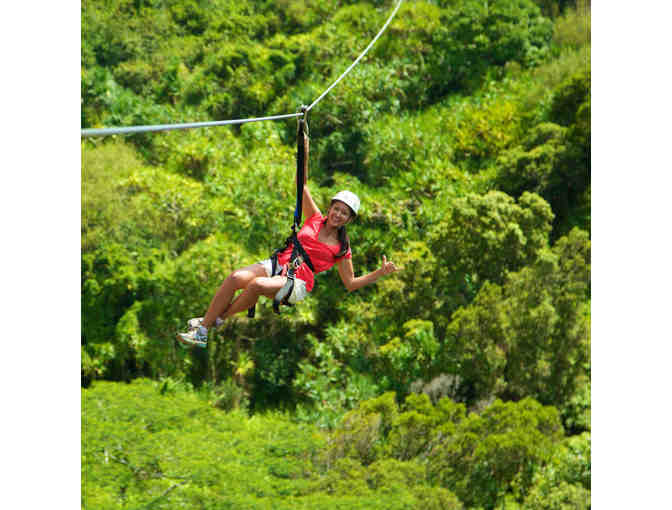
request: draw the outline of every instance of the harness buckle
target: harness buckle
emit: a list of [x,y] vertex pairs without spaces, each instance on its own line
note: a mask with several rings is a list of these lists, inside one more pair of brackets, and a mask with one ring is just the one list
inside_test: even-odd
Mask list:
[[302,256],[300,255],[299,255],[293,260],[292,264],[294,268],[294,270],[297,270],[304,261]]

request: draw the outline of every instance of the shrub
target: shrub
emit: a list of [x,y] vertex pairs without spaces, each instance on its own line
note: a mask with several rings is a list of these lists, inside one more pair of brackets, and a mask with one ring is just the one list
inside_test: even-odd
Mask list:
[[585,433],[578,436],[567,438],[561,448],[557,450],[550,462],[535,474],[533,486],[525,499],[523,509],[554,509],[569,508],[586,509],[590,508],[590,487],[591,473],[590,434]]
[[513,141],[519,137],[517,131],[520,117],[513,102],[500,101],[489,104],[475,105],[466,105],[457,123],[455,134],[455,157],[458,162],[465,161],[469,169],[480,169],[486,161],[494,158],[500,153],[511,145]]
[[429,477],[455,493],[468,507],[479,506],[493,508],[508,493],[513,493],[520,501],[530,489],[535,471],[549,461],[562,435],[562,428],[557,411],[551,407],[544,407],[530,398],[516,403],[496,401],[479,416],[472,414],[458,425],[455,434],[448,436],[432,453],[428,468]]
[[539,9],[532,0],[505,2],[484,3],[472,0],[453,4],[445,10],[441,17],[441,27],[434,32],[433,45],[435,50],[430,58],[429,67],[437,92],[442,95],[445,91],[476,85],[490,67],[500,66],[510,61],[517,61],[527,65],[535,63],[542,59],[548,48],[552,33],[552,23],[541,15]]
[[576,391],[568,400],[561,410],[564,427],[571,434],[579,434],[583,432],[591,430],[591,383],[589,377],[582,377],[577,380]]
[[119,181],[129,177],[143,166],[137,155],[128,144],[116,142],[96,146],[83,142],[81,149],[82,166],[81,171],[82,251],[86,253],[91,252],[104,243],[112,241],[132,241],[136,239],[135,232],[124,232],[120,225],[134,217],[134,208],[129,207],[128,201],[132,197],[134,190],[118,185]]
[[591,508],[590,501],[590,491],[576,485],[569,484],[566,482],[562,481],[552,485],[541,484],[534,487],[522,506],[522,510],[559,510],[569,508],[580,510],[587,510]]
[[540,249],[547,245],[552,213],[547,203],[537,195],[525,192],[516,204],[514,199],[501,192],[492,191],[484,195],[469,194],[463,198],[456,199],[450,208],[446,220],[435,226],[431,235],[431,249],[437,258],[446,261],[437,272],[441,281],[447,282],[469,275],[476,281],[502,282],[507,271],[514,271],[533,261]]
[[406,392],[411,382],[419,377],[426,377],[432,360],[439,350],[439,343],[434,334],[434,326],[431,321],[411,320],[403,324],[405,332],[403,340],[399,337],[395,337],[385,344],[379,347],[378,352],[385,366],[384,371],[390,379],[397,383],[400,392]]
[[333,426],[344,413],[357,405],[360,401],[374,397],[378,391],[378,386],[369,374],[356,372],[352,367],[363,354],[361,340],[350,325],[341,322],[336,325],[328,326],[326,339],[319,340],[312,335],[307,336],[310,346],[309,357],[298,364],[297,374],[292,384],[295,391],[309,402],[307,406],[301,404],[298,409],[301,420],[315,421],[322,426]]
[[349,412],[344,416],[342,426],[336,430],[331,439],[326,461],[330,463],[338,459],[345,457],[356,459],[365,465],[371,464],[382,455],[383,440],[391,428],[398,412],[394,393],[388,392],[379,397],[362,402],[358,408]]
[[559,85],[552,95],[548,114],[553,123],[543,122],[535,125],[522,140],[522,144],[502,153],[497,161],[498,174],[495,180],[499,189],[516,196],[526,190],[540,194],[549,202],[555,214],[553,240],[565,234],[575,225],[587,230],[590,222],[586,217],[585,195],[590,185],[590,71],[583,69]]
[[388,438],[388,446],[390,454],[399,460],[408,460],[414,458],[425,458],[436,444],[455,433],[457,425],[465,418],[465,408],[463,404],[457,404],[447,398],[441,399],[436,406],[432,406],[427,396],[410,394],[406,399],[404,407],[404,412],[398,415],[394,422]]
[[563,237],[550,251],[544,249],[535,263],[507,276],[503,287],[488,283],[482,287],[473,303],[455,313],[447,332],[450,357],[456,358],[462,376],[474,392],[473,399],[483,398],[492,393],[518,399],[529,395],[544,403],[562,406],[583,382],[588,354],[588,328],[587,303],[590,273],[590,245],[585,232],[575,229],[567,237]]
[[563,46],[580,47],[586,44],[590,44],[591,36],[591,17],[590,0],[575,0],[576,8],[570,7],[566,9],[562,16],[556,19],[554,24],[553,41],[557,44]]
[[504,153],[498,159],[499,174],[497,178],[498,188],[515,197],[519,196],[525,191],[533,192],[545,197],[549,202],[552,198],[550,190],[557,187],[561,178],[558,174],[564,156],[566,152],[566,129],[554,123],[541,123],[534,127],[524,139],[522,145]]
[[[82,340],[90,356],[96,357],[100,355],[105,360],[104,365],[113,361],[112,369],[107,375],[113,378],[126,377],[130,375],[127,371],[130,352],[127,343],[119,344],[115,341],[115,327],[117,323],[138,298],[149,295],[155,287],[155,279],[152,273],[155,266],[163,262],[165,254],[155,251],[149,251],[144,253],[130,252],[124,247],[114,242],[103,246],[94,252],[83,255],[81,283],[82,287]],[[111,344],[115,346],[110,349],[105,348],[102,352],[92,344]]]

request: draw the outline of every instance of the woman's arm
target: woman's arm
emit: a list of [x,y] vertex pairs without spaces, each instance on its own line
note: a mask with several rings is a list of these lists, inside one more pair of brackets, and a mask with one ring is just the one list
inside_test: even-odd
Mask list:
[[315,214],[320,212],[319,208],[318,208],[313,199],[307,186],[304,186],[303,191],[303,198],[302,207],[304,218],[305,220],[311,217]]
[[370,273],[359,277],[355,277],[352,259],[342,258],[338,266],[339,275],[344,285],[349,292],[357,290],[365,286],[376,282],[382,276],[398,271],[398,269],[394,263],[387,260],[385,255],[383,255],[383,260],[380,268]]

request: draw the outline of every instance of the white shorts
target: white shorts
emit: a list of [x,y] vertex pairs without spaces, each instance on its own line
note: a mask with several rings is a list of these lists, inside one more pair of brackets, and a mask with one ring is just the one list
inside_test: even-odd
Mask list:
[[[303,300],[308,294],[305,281],[298,278],[295,278],[292,292],[289,297],[288,302],[292,304],[295,304]],[[271,258],[258,262],[264,266],[267,276],[270,277],[272,276],[272,263]]]

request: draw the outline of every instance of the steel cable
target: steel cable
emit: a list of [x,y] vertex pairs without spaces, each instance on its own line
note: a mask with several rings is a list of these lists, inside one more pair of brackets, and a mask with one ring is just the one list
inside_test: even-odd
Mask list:
[[81,129],[81,137],[100,136],[119,134],[125,134],[145,132],[167,131],[172,130],[187,129],[205,127],[213,127],[234,124],[241,124],[251,122],[270,120],[275,120],[302,116],[303,113],[280,115],[254,118],[230,120],[175,124],[155,125],[137,126],[113,128],[87,129]]
[[386,29],[389,24],[396,14],[403,0],[400,0],[382,28],[366,48],[348,68],[314,101],[300,113],[288,114],[254,118],[229,120],[174,124],[150,125],[109,128],[91,128],[81,129],[81,137],[103,136],[119,134],[132,134],[136,133],[165,131],[206,127],[215,127],[225,125],[241,124],[252,122],[271,120],[277,120],[290,118],[304,116],[336,86],[354,67],[366,54]]
[[340,77],[319,96],[312,104],[307,107],[306,111],[308,112],[334,87],[338,84],[363,57],[365,55],[386,29],[389,24],[396,14],[403,0],[399,0],[398,4],[382,28],[366,48],[350,66],[342,73]]

